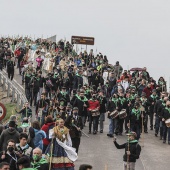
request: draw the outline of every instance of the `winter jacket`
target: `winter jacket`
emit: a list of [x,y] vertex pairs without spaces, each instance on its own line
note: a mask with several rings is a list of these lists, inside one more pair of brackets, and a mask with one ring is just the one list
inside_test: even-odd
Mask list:
[[43,139],[46,138],[46,133],[42,130],[40,130],[34,129],[35,135],[33,142],[34,140],[34,144],[35,148],[38,147],[42,150],[43,150]]
[[14,128],[9,128],[5,130],[4,130],[1,135],[0,138],[0,150],[2,151],[6,150],[7,146],[7,142],[9,139],[13,139],[16,143],[19,143],[19,132]]

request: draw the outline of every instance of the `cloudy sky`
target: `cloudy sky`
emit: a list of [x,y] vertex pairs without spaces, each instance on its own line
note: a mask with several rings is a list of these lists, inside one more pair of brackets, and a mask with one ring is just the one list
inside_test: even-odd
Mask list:
[[[169,81],[170,73],[169,75],[170,51],[170,0],[83,0],[26,0],[0,0],[0,18],[1,22],[0,27],[0,35],[27,35],[45,37],[56,34],[58,40],[65,37],[70,40],[72,35],[85,36],[90,36],[95,37],[95,46],[89,46],[88,49],[92,48],[97,51],[107,55],[111,63],[113,64],[118,60],[125,69],[133,67],[142,67],[146,66],[153,77],[157,79],[160,76],[164,76]],[[81,51],[81,46],[78,47]]]

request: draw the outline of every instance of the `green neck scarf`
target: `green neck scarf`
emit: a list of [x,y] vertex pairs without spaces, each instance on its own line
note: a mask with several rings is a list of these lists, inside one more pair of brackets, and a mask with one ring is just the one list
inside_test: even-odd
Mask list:
[[64,96],[68,93],[66,92],[60,91],[60,93]]
[[138,109],[133,108],[132,111],[132,112],[137,118],[137,120],[139,120],[140,112],[140,110]]
[[126,100],[126,98],[122,97],[124,98],[119,98],[121,104],[123,105]]
[[152,97],[154,100],[159,96],[155,95],[151,95],[151,99]]
[[32,167],[37,169],[43,164],[48,163],[46,159],[42,158],[37,162],[32,162],[31,165],[34,166]]
[[88,99],[87,99],[85,95],[83,99],[82,100],[80,96],[77,96],[78,99],[84,102],[88,101]]
[[165,109],[169,112],[170,115],[170,108],[166,107]]
[[128,143],[138,143],[138,140],[127,140]]

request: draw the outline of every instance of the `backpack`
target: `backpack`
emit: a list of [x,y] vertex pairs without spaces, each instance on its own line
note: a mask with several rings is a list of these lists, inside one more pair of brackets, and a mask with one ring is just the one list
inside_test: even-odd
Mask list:
[[52,87],[53,87],[52,81],[49,79],[50,80],[46,80],[46,83],[47,87],[51,88]]
[[53,130],[54,124],[53,124],[48,127],[48,131],[46,133],[46,138],[48,141],[52,141],[50,139],[49,132],[52,128]]

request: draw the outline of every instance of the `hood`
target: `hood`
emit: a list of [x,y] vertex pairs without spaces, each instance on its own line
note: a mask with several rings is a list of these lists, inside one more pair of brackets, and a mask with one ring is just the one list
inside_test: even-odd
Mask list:
[[12,135],[16,133],[16,129],[14,128],[9,128],[8,127],[7,132]]
[[52,122],[50,123],[45,124],[48,126],[55,125],[55,122]]

